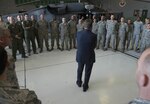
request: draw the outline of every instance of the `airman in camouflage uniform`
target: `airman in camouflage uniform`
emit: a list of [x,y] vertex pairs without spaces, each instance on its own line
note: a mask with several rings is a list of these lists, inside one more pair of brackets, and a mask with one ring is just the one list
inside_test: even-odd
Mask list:
[[45,45],[47,49],[47,51],[50,51],[49,47],[48,36],[48,22],[44,19],[44,15],[42,13],[40,16],[40,20],[39,20],[37,25],[38,27],[38,31],[40,42],[40,53],[44,52],[43,51],[43,40],[45,40]]
[[69,34],[68,27],[69,29],[67,22],[66,23],[66,18],[62,18],[62,23],[59,24],[59,28],[61,41],[61,51],[65,50],[64,49],[64,42],[66,46],[67,51],[68,50],[70,50],[69,47]]
[[106,37],[105,49],[106,51],[109,45],[110,39],[111,41],[111,46],[113,51],[115,51],[116,47],[116,42],[117,32],[118,26],[117,25],[117,21],[113,19],[115,18],[114,15],[111,15],[111,20],[107,20],[106,25],[107,34]]
[[146,28],[143,33],[143,37],[141,47],[140,46],[140,51],[141,53],[146,49],[150,47],[150,23],[148,23]]
[[126,45],[127,51],[129,49],[131,41],[132,41],[133,33],[133,25],[131,20],[129,19],[128,18],[127,25],[128,25],[127,38],[126,37],[127,47]]
[[140,42],[140,51],[143,52],[141,50],[144,50],[142,48],[144,47],[142,47],[145,41],[144,40],[145,35],[144,37],[146,30],[147,32],[147,26],[150,22],[150,21],[147,17],[145,20],[145,24],[143,25],[143,29],[141,38]]
[[59,40],[59,24],[57,20],[56,19],[55,17],[50,23],[51,37],[51,50],[53,50],[55,41],[56,40],[57,45],[57,49],[60,49]]
[[124,52],[125,48],[125,44],[126,34],[128,30],[128,26],[126,22],[125,24],[124,17],[123,18],[122,16],[121,21],[119,25],[119,41],[121,42],[119,42],[121,46],[121,51]]
[[137,51],[139,44],[139,42],[141,35],[143,27],[143,24],[141,20],[140,22],[140,17],[138,17],[136,21],[135,21],[133,26],[134,26],[133,38],[132,43],[132,50],[133,48],[136,52]]
[[95,34],[97,34],[98,27],[96,17],[94,20],[93,18],[92,28],[92,32]]
[[68,27],[69,31],[68,29],[69,33],[70,45],[70,49],[72,49],[72,40],[73,42],[73,48],[76,48],[76,37],[77,27],[76,29],[77,22],[75,17],[77,16],[73,15],[72,14],[71,19],[68,23]]
[[104,49],[106,36],[106,21],[104,19],[106,18],[103,16],[101,16],[101,20],[97,23],[98,27],[97,41],[97,47],[96,47],[98,50],[101,43],[101,48]]

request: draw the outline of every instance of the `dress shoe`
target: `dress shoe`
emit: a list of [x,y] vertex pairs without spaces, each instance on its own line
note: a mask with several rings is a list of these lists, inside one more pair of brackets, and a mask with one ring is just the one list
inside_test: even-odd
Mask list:
[[77,86],[80,87],[82,86],[82,82],[76,81]]
[[40,53],[44,52],[42,51],[44,50],[40,50]]
[[86,86],[83,85],[83,92],[86,92],[88,90],[89,86],[88,85]]

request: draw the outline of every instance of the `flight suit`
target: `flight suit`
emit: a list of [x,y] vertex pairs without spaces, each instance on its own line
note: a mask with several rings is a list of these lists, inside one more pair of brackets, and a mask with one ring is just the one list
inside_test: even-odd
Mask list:
[[25,20],[27,21],[23,21],[23,25],[25,37],[26,45],[27,45],[27,49],[29,56],[31,53],[31,49],[30,46],[31,48],[30,42],[31,40],[32,45],[33,53],[36,54],[36,48],[35,39],[32,29],[32,22],[29,20]]
[[16,60],[16,54],[18,49],[19,51],[22,55],[23,59],[25,56],[25,52],[23,44],[23,37],[21,33],[21,27],[18,26],[20,25],[14,24],[10,24],[8,28],[10,31],[10,32],[12,39],[12,55],[15,60]]

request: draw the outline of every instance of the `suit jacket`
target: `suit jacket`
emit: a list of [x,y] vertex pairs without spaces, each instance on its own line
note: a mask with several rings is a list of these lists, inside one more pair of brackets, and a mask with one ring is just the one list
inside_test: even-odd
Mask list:
[[86,64],[90,63],[94,63],[95,61],[95,54],[94,50],[96,46],[97,37],[98,36],[90,31],[92,30],[83,29],[85,30],[83,30],[79,32],[77,32],[77,48],[76,61],[79,63]]

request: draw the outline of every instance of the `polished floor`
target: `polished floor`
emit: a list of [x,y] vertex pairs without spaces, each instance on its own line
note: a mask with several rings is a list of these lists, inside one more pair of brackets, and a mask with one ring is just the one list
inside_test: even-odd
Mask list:
[[76,79],[77,64],[75,60],[76,50],[66,51],[62,52],[58,50],[55,50],[51,52],[44,51],[44,53],[33,55],[28,58],[24,60],[22,59],[18,59],[16,63],[16,69],[18,78],[20,85],[20,86],[24,86],[24,74],[25,70],[23,69],[26,69],[26,85],[28,89],[35,90],[35,91],[38,96],[39,100],[40,98],[43,104],[128,104],[129,101],[137,97],[138,95],[138,90],[135,79],[135,73],[136,69],[137,59],[121,53],[119,52],[96,50],[96,62],[94,65],[89,86],[89,90],[86,92],[82,92],[82,88],[78,88],[75,83]]

